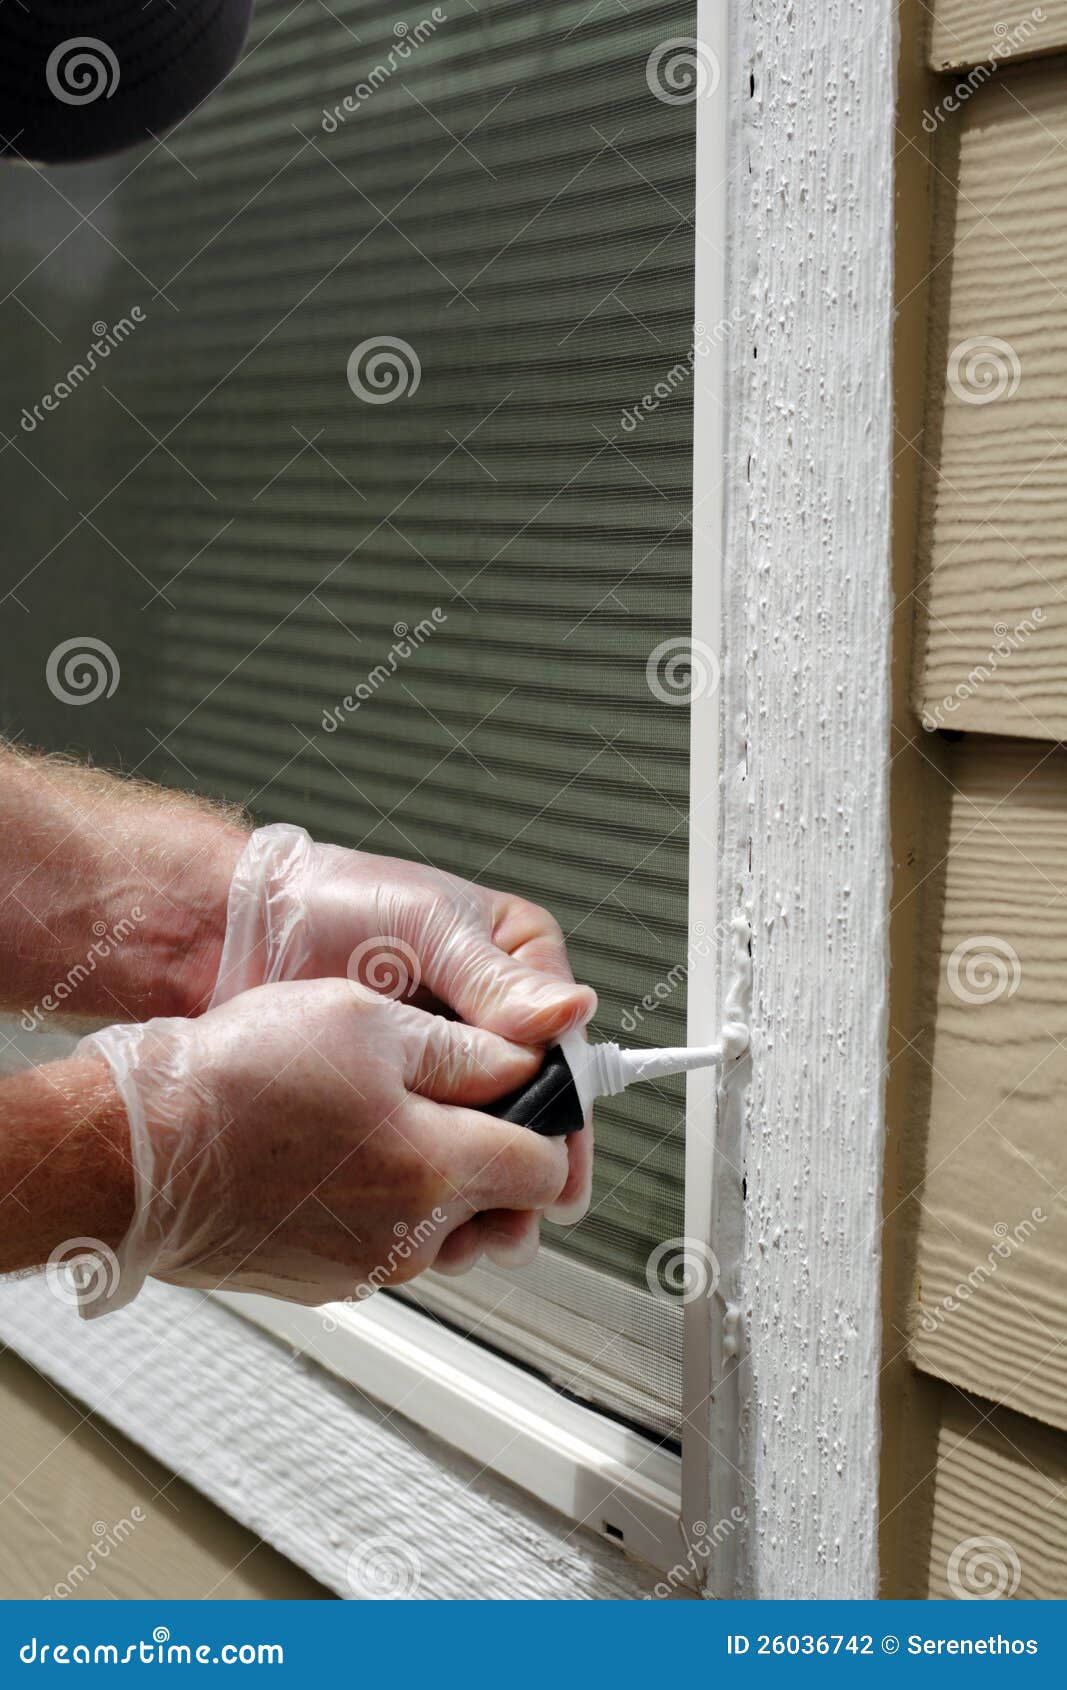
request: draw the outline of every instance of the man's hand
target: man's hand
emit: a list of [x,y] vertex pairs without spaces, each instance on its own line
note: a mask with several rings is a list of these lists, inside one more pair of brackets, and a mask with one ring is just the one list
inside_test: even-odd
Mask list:
[[[347,975],[393,998],[450,1010],[466,1022],[516,1042],[546,1047],[590,1018],[597,1004],[592,989],[575,984],[559,925],[547,911],[517,896],[490,890],[425,865],[314,843],[302,828],[277,824],[254,833],[237,865],[230,894],[227,932],[213,1004],[265,981]],[[591,1124],[569,1140],[570,1173],[564,1190],[549,1219],[575,1222],[588,1205],[592,1154]],[[526,1229],[528,1243],[536,1242],[536,1218],[531,1216]]]
[[149,1274],[182,1285],[258,1291],[312,1305],[407,1281],[429,1266],[461,1269],[473,1246],[509,1261],[516,1249],[509,1212],[543,1208],[557,1200],[567,1179],[566,1146],[478,1113],[475,1107],[532,1077],[541,1053],[383,997],[346,979],[264,985],[197,1019],[167,1019],[111,1028],[82,1042],[78,1056],[106,1055],[126,1108],[135,1181],[133,1221],[120,1246],[115,1294],[86,1307],[90,1315],[129,1301]]
[[[66,762],[0,747],[0,818],[6,846],[0,864],[0,1004],[22,1011],[25,1026],[44,1027],[70,1015],[139,1022],[154,1016],[194,1016],[253,985],[273,981],[347,975],[399,1000],[448,1012],[514,1042],[543,1047],[593,1014],[595,995],[574,983],[559,927],[547,912],[524,899],[475,886],[431,867],[313,843],[300,828],[268,827],[250,837],[234,814],[205,802]],[[548,1218],[568,1225],[580,1219],[590,1201],[592,1126],[568,1139],[569,1174]],[[485,1246],[484,1229],[473,1223],[458,1230],[442,1265],[469,1266]],[[540,1217],[532,1213],[494,1223],[507,1229],[516,1260],[535,1251]]]
[[313,842],[302,828],[281,824],[258,830],[238,862],[230,894],[227,935],[213,1002],[218,1003],[252,986],[277,979],[353,977],[388,996],[410,1000],[425,992],[465,1021],[516,1041],[547,1046],[568,1030],[586,1024],[596,1008],[595,993],[574,983],[559,925],[547,911],[523,899],[476,885],[427,865]]

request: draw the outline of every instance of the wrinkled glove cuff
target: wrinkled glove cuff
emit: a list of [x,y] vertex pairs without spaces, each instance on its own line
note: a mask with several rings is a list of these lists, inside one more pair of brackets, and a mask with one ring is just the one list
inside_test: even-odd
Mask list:
[[213,1008],[258,985],[298,977],[313,956],[306,932],[301,886],[303,873],[315,845],[304,828],[279,822],[254,831],[235,867],[228,898],[227,922],[217,979],[208,1008]]
[[133,1219],[113,1258],[101,1259],[101,1270],[77,1301],[80,1314],[87,1320],[125,1307],[138,1295],[147,1277],[162,1264],[173,1206],[168,1193],[173,1157],[161,1156],[153,1141],[161,1135],[176,1149],[181,1137],[182,1096],[188,1104],[189,1080],[180,1040],[173,1038],[173,1031],[187,1029],[185,1021],[160,1018],[148,1023],[107,1027],[79,1041],[77,1053],[101,1055],[107,1062],[125,1108],[129,1129],[134,1191]]

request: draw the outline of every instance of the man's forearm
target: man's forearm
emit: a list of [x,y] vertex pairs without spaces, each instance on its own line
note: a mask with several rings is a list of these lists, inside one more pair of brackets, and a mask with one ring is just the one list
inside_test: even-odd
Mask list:
[[56,759],[31,756],[6,746],[0,752],[0,1006],[21,1010],[41,1027],[60,1014],[136,1021],[156,1015],[188,1015],[202,1011],[214,983],[224,930],[228,883],[248,835],[231,813],[187,796]]
[[46,1064],[0,1082],[0,1273],[41,1266],[64,1243],[89,1237],[114,1249],[128,1229],[133,1206],[133,1181],[126,1114],[108,1065],[100,1057],[74,1057],[66,1061]]

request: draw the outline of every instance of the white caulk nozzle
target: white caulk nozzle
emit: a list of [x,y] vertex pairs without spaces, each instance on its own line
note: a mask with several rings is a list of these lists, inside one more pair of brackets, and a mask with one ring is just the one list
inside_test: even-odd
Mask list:
[[748,1028],[739,1022],[726,1024],[720,1043],[703,1047],[677,1047],[654,1050],[623,1050],[614,1041],[591,1046],[577,1033],[566,1034],[559,1042],[571,1071],[584,1114],[588,1112],[597,1097],[617,1095],[633,1084],[691,1070],[718,1065],[743,1053],[748,1047]]

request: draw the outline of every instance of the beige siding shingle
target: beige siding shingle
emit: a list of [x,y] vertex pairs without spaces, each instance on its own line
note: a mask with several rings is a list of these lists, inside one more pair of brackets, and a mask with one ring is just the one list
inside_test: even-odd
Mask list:
[[1067,749],[969,737],[959,744],[949,771],[953,786],[941,932],[927,1163],[922,1199],[912,1357],[921,1368],[1037,1418],[1067,1428]]
[[[925,636],[919,643],[918,707],[927,725],[1047,739],[1067,737],[1067,58],[998,71],[950,121],[950,136],[958,141],[958,192],[942,213],[945,250],[938,271],[945,306],[939,318],[937,388],[943,395],[943,410],[926,448],[935,480],[929,498]],[[951,169],[945,147],[939,162],[945,177]]]
[[932,9],[929,43],[929,63],[936,70],[955,69],[1002,57],[1017,57],[1049,52],[1067,46],[1067,0],[1044,0],[1043,6],[1033,7],[1023,4],[1006,7],[1003,0],[937,0]]
[[946,1389],[939,1443],[930,1551],[928,1595],[930,1599],[1005,1598],[1047,1600],[1062,1599],[1067,1586],[1067,1437],[1007,1413],[969,1402]]

